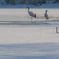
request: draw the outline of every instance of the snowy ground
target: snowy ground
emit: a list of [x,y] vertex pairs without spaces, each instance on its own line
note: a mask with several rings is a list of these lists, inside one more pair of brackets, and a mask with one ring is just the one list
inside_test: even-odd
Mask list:
[[3,44],[5,45],[0,45],[0,59],[59,59],[59,44],[51,43],[39,43],[35,44],[10,44],[12,45],[6,44],[7,45]]
[[[41,19],[43,18],[39,18],[41,17],[34,19],[33,17],[33,22],[31,22],[31,20],[27,12],[27,9],[0,9],[0,59],[59,59],[59,39],[58,41],[59,37],[59,33],[56,33],[56,27],[57,27],[59,26],[59,18],[55,18],[58,17],[59,17],[59,9],[48,9],[50,11],[48,12],[50,16],[52,16],[50,15],[54,16],[54,18],[50,18],[46,23],[45,18]],[[44,16],[45,11],[46,9],[31,9],[32,11],[36,13],[36,14],[40,16]],[[51,21],[51,20],[55,20],[55,21]],[[57,19],[58,21],[56,21]]]
[[[31,21],[31,19],[31,18],[28,14],[28,9],[27,8],[23,9],[25,8],[21,9],[0,9],[0,21]],[[47,9],[49,8],[43,9],[39,9],[33,8],[35,9],[31,9],[29,10],[35,13],[36,13],[37,18],[35,19],[34,17],[32,20],[35,21],[45,21],[47,19],[44,18],[45,10],[48,10],[49,18],[49,20],[59,20],[59,12],[58,14],[59,10],[59,9]],[[3,11],[3,12],[2,13],[2,11]]]
[[20,59],[18,58],[23,59],[40,59],[38,58],[43,59],[57,59],[55,58],[59,59],[59,39],[58,41],[59,37],[59,36],[58,32],[57,34],[55,28],[57,26],[59,26],[59,25],[0,25],[0,34],[1,32],[0,37],[0,59]]

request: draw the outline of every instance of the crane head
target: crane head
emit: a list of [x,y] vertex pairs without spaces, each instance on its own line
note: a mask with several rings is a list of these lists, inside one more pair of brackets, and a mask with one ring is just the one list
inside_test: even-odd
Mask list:
[[49,10],[44,11],[47,12]]
[[30,8],[31,7],[27,7],[29,11]]

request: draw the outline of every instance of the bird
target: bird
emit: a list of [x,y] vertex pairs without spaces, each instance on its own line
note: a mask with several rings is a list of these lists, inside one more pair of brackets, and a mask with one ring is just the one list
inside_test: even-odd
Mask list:
[[47,10],[46,10],[44,15],[46,19],[46,22],[49,18],[49,16],[47,12],[49,11]]
[[28,13],[31,17],[31,21],[32,21],[32,17],[36,18],[36,14],[31,11],[29,11],[30,7],[26,7],[28,8]]

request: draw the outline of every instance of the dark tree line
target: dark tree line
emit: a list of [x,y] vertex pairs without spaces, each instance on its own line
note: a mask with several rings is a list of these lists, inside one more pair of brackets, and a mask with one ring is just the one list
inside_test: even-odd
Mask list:
[[[12,5],[19,4],[31,4],[35,5],[40,4],[40,5],[44,3],[46,3],[46,1],[50,1],[48,2],[53,1],[51,0],[5,0],[5,3],[8,4],[14,4]],[[53,3],[59,2],[59,0],[53,0],[54,1]],[[3,2],[2,3],[3,5]]]
[[15,0],[5,0],[5,3],[8,4],[15,4]]

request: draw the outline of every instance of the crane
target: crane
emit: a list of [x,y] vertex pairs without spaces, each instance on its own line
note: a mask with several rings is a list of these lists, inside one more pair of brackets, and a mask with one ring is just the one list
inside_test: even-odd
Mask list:
[[46,19],[46,22],[49,18],[49,16],[47,12],[49,10],[46,10],[44,15]]
[[29,11],[30,7],[26,7],[28,8],[28,13],[31,17],[31,21],[32,21],[32,17],[36,18],[36,14],[31,11]]

